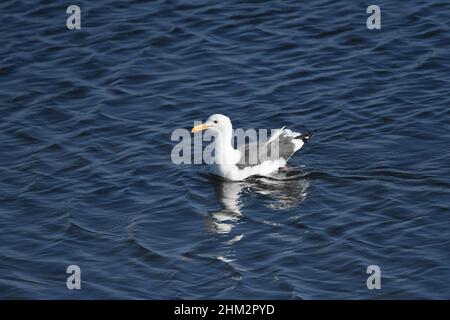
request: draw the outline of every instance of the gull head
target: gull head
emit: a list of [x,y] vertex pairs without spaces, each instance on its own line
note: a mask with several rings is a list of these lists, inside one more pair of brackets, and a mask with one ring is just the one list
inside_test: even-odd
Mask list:
[[215,114],[211,116],[210,116],[205,123],[195,126],[191,131],[192,133],[199,132],[205,130],[210,130],[216,133],[221,133],[232,132],[232,125],[230,120],[227,116],[220,114]]

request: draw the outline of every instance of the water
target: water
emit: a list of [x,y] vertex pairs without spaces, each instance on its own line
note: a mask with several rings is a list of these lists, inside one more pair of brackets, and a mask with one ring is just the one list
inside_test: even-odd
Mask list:
[[[382,30],[366,29],[367,1],[233,1],[75,1],[82,9],[81,30],[66,29],[66,4],[59,1],[11,1],[0,3],[0,297],[49,299],[141,298],[361,299],[450,298],[450,214],[449,210],[450,104],[450,3],[442,1],[375,2],[382,8]],[[175,128],[191,128],[194,120],[204,120],[213,113],[227,114],[236,128],[276,128],[284,125],[300,132],[318,127],[319,131],[276,177],[226,183],[208,175],[206,166],[173,164],[169,154],[176,143],[169,139]],[[81,268],[82,290],[66,289],[66,267],[73,264]],[[381,267],[381,290],[366,289],[366,269],[370,264]]]

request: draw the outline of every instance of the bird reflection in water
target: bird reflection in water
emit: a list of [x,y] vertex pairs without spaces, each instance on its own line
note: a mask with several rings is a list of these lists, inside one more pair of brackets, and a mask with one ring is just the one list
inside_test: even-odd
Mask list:
[[[228,234],[232,229],[242,218],[243,201],[246,195],[259,194],[268,199],[267,204],[268,207],[275,210],[282,210],[292,208],[298,205],[306,199],[309,182],[305,177],[304,171],[300,169],[290,169],[286,168],[268,177],[253,177],[244,181],[236,182],[222,179],[213,175],[209,177],[211,184],[215,186],[218,199],[222,206],[222,210],[211,213],[207,216],[207,226],[210,231],[222,234]],[[240,240],[243,235],[239,235],[231,240],[233,243]]]

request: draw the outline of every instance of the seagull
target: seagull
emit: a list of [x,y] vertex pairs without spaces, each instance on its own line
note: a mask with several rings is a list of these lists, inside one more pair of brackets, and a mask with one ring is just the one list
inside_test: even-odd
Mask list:
[[[304,134],[292,131],[284,127],[273,132],[268,140],[245,144],[236,150],[232,145],[233,128],[230,118],[221,114],[214,114],[208,118],[206,122],[193,127],[191,131],[193,133],[200,132],[206,130],[212,131],[215,138],[215,162],[212,167],[212,173],[223,178],[234,181],[241,181],[251,176],[268,176],[285,166],[290,157],[302,147],[306,141],[310,139],[314,132],[314,130]],[[257,157],[252,157],[251,153],[256,150]],[[266,152],[266,156],[261,153],[262,149]],[[271,157],[267,157],[267,154],[275,154]]]

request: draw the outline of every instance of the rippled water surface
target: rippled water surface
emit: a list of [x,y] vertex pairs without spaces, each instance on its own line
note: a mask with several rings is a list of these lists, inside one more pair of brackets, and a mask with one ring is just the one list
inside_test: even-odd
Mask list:
[[[204,298],[341,299],[450,298],[450,96],[450,3],[446,1],[273,1],[73,1],[81,7],[81,30],[69,30],[65,27],[68,3],[54,0],[26,1],[5,0],[0,5],[0,298],[79,299],[108,298]],[[270,178],[254,178],[241,182],[228,182],[210,176],[205,165],[173,165],[170,154],[176,142],[170,140],[173,129],[192,127],[194,120],[203,120],[213,113],[227,114],[236,128],[290,128],[301,132],[316,128],[320,130],[290,162],[290,167]],[[382,30],[366,29],[366,7],[372,3],[381,6]],[[66,289],[67,265],[79,265],[82,272],[82,290]],[[378,264],[382,274],[381,290],[366,289],[366,267]]]

